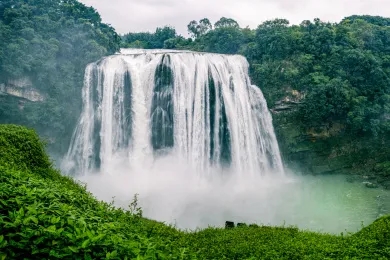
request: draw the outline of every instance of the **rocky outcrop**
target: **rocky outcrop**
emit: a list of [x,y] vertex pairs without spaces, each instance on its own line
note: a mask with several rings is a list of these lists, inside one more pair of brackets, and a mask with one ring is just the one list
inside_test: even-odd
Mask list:
[[39,92],[36,88],[34,88],[32,83],[30,79],[27,77],[26,77],[14,80],[9,80],[4,84],[0,84],[0,94],[13,96],[28,100],[34,102],[41,102],[45,100],[45,98],[43,94]]
[[294,110],[300,104],[301,104],[305,96],[305,94],[300,92],[296,90],[292,90],[288,89],[290,90],[286,90],[286,95],[283,99],[276,101],[274,106],[270,109],[272,113],[276,114],[277,113],[289,111]]
[[[377,188],[390,189],[390,159],[385,155],[389,153],[386,147],[390,147],[390,139],[382,138],[359,137],[354,135],[344,135],[346,126],[340,123],[327,124],[327,121],[321,126],[309,129],[303,129],[300,122],[295,121],[294,113],[304,101],[305,95],[294,90],[289,90],[284,92],[284,96],[274,103],[270,109],[273,114],[273,122],[285,166],[291,170],[305,174],[317,175],[332,174],[346,174],[349,176],[348,181],[353,182],[360,182],[364,186],[368,188]],[[382,116],[386,119],[390,119],[390,114],[386,114]]]
[[297,122],[294,122],[294,118],[291,113],[296,111],[300,105],[304,103],[305,93],[295,90],[289,89],[285,91],[285,96],[281,99],[275,102],[273,107],[269,110],[273,113],[274,125],[285,165],[290,168],[306,174],[312,174],[316,175],[340,173],[346,173],[352,168],[352,164],[348,155],[349,151],[340,151],[334,140],[342,130],[344,126],[335,123],[331,128],[325,126],[321,129],[303,130]]
[[271,109],[271,112],[277,113],[278,112],[289,110],[293,110],[296,106],[300,104],[300,102],[289,101],[281,100],[280,101],[276,101],[275,104],[274,108]]

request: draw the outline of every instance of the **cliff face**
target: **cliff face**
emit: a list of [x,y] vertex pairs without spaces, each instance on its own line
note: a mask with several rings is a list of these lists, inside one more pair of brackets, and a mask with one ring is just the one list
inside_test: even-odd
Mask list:
[[296,120],[294,114],[300,105],[304,102],[304,94],[292,90],[286,91],[286,95],[280,100],[275,102],[270,109],[273,114],[274,125],[284,162],[287,167],[303,174],[347,174],[351,176],[350,181],[360,181],[368,187],[374,187],[381,186],[390,190],[390,160],[388,155],[390,152],[390,140],[383,138],[371,138],[347,135],[344,130],[345,126],[341,124],[335,124],[330,127],[326,126],[320,129],[315,129],[304,130]]
[[40,91],[33,87],[32,81],[27,77],[23,77],[25,78],[13,79],[15,80],[9,80],[5,83],[0,84],[0,93],[3,95],[9,95],[20,98],[30,101],[35,102],[41,102],[45,100],[44,96]]

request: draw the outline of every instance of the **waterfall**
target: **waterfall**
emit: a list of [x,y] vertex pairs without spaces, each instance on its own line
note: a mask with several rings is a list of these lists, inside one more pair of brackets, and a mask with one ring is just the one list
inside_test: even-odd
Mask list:
[[85,71],[84,87],[82,91],[83,109],[62,168],[68,174],[84,174],[94,171],[108,172],[116,162],[124,162],[129,165],[153,163],[153,159],[170,155],[179,160],[184,160],[200,174],[212,174],[216,169],[227,170],[238,176],[264,175],[273,174],[283,175],[283,167],[272,123],[272,118],[261,90],[257,87],[251,84],[248,74],[248,63],[244,57],[237,55],[227,55],[191,52],[187,51],[122,49],[120,53],[88,65]]

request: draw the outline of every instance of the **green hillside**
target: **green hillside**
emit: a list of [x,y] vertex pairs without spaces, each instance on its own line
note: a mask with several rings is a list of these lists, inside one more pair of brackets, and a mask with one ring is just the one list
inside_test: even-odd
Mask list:
[[113,205],[98,201],[81,185],[69,178],[63,176],[53,168],[35,131],[20,126],[10,125],[0,125],[0,259],[168,259],[388,259],[390,255],[390,217],[383,217],[355,234],[342,234],[338,236],[303,231],[293,227],[271,227],[254,225],[230,229],[210,228],[193,232],[184,232],[163,224],[142,217],[142,210],[137,205],[137,199],[130,203],[128,209],[117,209]]

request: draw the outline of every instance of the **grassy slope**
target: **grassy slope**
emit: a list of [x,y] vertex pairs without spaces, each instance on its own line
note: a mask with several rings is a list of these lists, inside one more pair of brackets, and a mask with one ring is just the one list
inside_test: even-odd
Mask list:
[[390,217],[384,217],[354,235],[338,236],[302,231],[295,228],[265,227],[242,227],[228,230],[211,228],[192,233],[185,233],[163,224],[134,215],[131,210],[117,209],[106,203],[97,201],[84,187],[63,176],[52,167],[40,141],[34,131],[16,126],[0,125],[0,259],[53,259],[57,258],[74,259],[286,259],[360,259],[364,258],[375,259],[390,259]]

